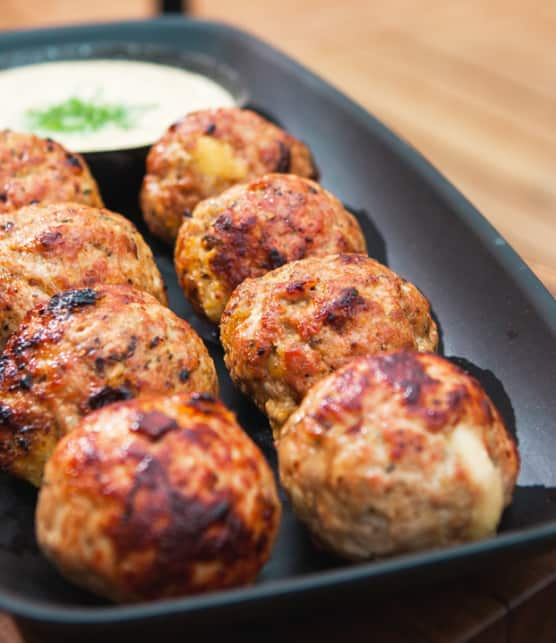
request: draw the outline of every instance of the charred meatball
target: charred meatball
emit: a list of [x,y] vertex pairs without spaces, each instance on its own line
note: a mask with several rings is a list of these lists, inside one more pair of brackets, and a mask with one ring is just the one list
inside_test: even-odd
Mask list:
[[237,183],[247,181],[270,172],[290,173],[316,179],[318,174],[309,150],[305,145],[289,134],[252,111],[235,108],[223,108],[214,110],[204,110],[191,113],[169,128],[157,144],[152,147],[147,158],[147,171],[141,193],[141,204],[144,218],[151,232],[169,243],[174,243],[183,219],[189,217],[199,201],[218,194]]
[[44,465],[58,440],[75,427],[83,416],[107,404],[152,392],[197,391],[217,394],[217,383],[214,365],[203,343],[189,325],[147,293],[120,285],[108,285],[99,288],[64,291],[28,313],[19,329],[12,335],[0,359],[0,467],[39,486]]
[[0,348],[4,346],[9,335],[17,328],[26,312],[38,303],[48,300],[55,293],[72,288],[92,287],[98,284],[128,284],[152,294],[163,304],[167,303],[164,285],[151,251],[133,224],[121,215],[105,210],[72,203],[29,206],[0,217]]
[[259,278],[245,280],[233,293],[221,318],[220,336],[225,350],[225,362],[235,383],[266,413],[275,432],[299,404],[308,390],[320,379],[356,356],[391,351],[403,348],[428,351],[436,349],[438,338],[437,328],[431,317],[429,303],[416,287],[373,259],[358,254],[308,258],[290,263]]
[[88,416],[77,429],[60,442],[46,468],[44,485],[39,495],[36,526],[38,541],[45,553],[68,579],[114,601],[138,601],[215,590],[252,582],[270,555],[281,513],[273,475],[262,454],[237,423],[234,417],[221,403],[206,395],[176,394],[170,397],[160,396],[119,403]]
[[358,358],[317,384],[309,392],[299,408],[282,428],[278,445],[281,480],[298,515],[322,546],[350,559],[361,559],[460,543],[489,536],[495,531],[504,507],[510,503],[519,467],[517,451],[500,415],[479,382],[439,355],[403,352]]
[[291,174],[269,174],[245,184],[234,186],[219,196],[201,202],[194,210],[191,218],[185,219],[178,236],[175,252],[176,271],[185,294],[197,312],[217,323],[234,288],[248,277],[257,277],[288,262],[310,256],[320,256],[338,253],[366,253],[365,239],[356,220],[334,196],[312,181]]
[[103,207],[103,203],[96,183],[84,159],[78,154],[70,153],[61,145],[49,139],[44,139],[29,133],[19,133],[3,129],[0,133],[0,214],[12,211],[26,205],[38,202],[47,203],[70,201],[96,207]]

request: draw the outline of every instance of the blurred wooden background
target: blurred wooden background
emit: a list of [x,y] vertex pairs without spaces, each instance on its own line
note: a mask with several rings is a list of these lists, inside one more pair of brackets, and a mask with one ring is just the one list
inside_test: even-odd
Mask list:
[[[262,2],[258,0],[193,0],[189,4],[195,15],[227,21],[254,32],[295,57],[353,97],[421,151],[487,216],[556,295],[556,3],[552,0],[404,0],[281,0]],[[95,0],[94,4],[67,0],[1,0],[0,29],[93,20],[146,17],[156,12],[154,0]]]
[[[415,146],[454,183],[484,213],[517,250],[550,289],[556,295],[556,1],[532,0],[526,3],[515,0],[392,0],[388,3],[359,0],[280,0],[276,2],[196,0],[189,3],[195,15],[227,21],[254,32],[297,58],[349,94]],[[90,4],[66,0],[3,0],[0,15],[0,29],[81,21],[151,16],[157,8],[152,0],[97,0]]]

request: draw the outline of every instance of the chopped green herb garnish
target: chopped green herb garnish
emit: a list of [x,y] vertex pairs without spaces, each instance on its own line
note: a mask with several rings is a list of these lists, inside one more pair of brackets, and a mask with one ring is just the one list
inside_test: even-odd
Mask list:
[[135,125],[139,115],[148,109],[152,109],[153,105],[133,106],[122,104],[115,104],[105,103],[95,100],[83,100],[76,97],[72,97],[63,102],[41,109],[32,109],[27,111],[25,116],[31,129],[38,129],[53,132],[83,132],[96,131],[110,124],[122,129],[129,129]]

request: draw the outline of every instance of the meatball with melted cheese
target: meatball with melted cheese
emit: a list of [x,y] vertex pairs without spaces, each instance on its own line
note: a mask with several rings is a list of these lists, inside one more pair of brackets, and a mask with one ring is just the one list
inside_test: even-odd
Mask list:
[[221,108],[190,113],[172,126],[151,149],[147,158],[147,171],[141,191],[141,203],[144,219],[152,233],[169,243],[174,242],[184,218],[191,216],[192,211],[201,200],[217,195],[233,185],[271,172],[290,173],[317,179],[318,173],[308,148],[297,139],[252,111],[235,108]]
[[0,468],[35,484],[40,485],[44,465],[59,439],[74,428],[83,416],[107,404],[152,392],[197,391],[217,394],[217,381],[214,365],[204,344],[188,324],[149,294],[121,285],[107,285],[98,288],[65,291],[30,311],[19,328],[10,338],[0,358]]
[[164,285],[151,251],[133,224],[126,218],[110,211],[72,203],[28,206],[0,217],[0,348],[4,346],[9,335],[17,328],[26,312],[37,304],[45,301],[58,292],[73,288],[93,287],[98,284],[128,284],[152,294],[163,304],[167,303]]
[[213,322],[218,322],[233,289],[248,277],[257,277],[288,262],[310,256],[320,256],[338,253],[366,253],[365,239],[356,220],[333,195],[308,179],[289,174],[269,174],[245,184],[235,186],[218,196],[201,202],[194,210],[191,218],[185,219],[178,235],[175,251],[175,264],[178,277],[185,294],[197,312]]
[[314,257],[287,264],[258,278],[245,280],[233,293],[221,318],[220,335],[225,351],[225,361],[233,381],[267,414],[275,434],[299,404],[308,390],[321,378],[340,367],[355,356],[395,351],[403,348],[424,351],[435,350],[438,340],[437,328],[431,317],[429,303],[416,287],[373,259],[357,254]]
[[45,469],[45,483],[39,495],[36,528],[39,545],[67,579],[102,596],[121,602],[148,600],[221,589],[252,582],[268,558],[279,524],[281,511],[273,475],[262,454],[237,423],[234,417],[221,403],[206,395],[176,394],[170,397],[159,396],[119,403],[90,415],[82,421],[78,428],[59,443]]
[[0,215],[33,203],[49,203],[70,201],[96,207],[103,207],[103,203],[96,183],[84,159],[78,154],[70,153],[61,145],[50,139],[44,139],[29,133],[20,133],[9,130],[0,130]]
[[517,450],[499,413],[479,383],[447,360],[437,355],[412,352],[400,352],[386,355],[360,357],[320,382],[311,389],[299,408],[282,428],[278,448],[281,481],[298,515],[320,545],[350,559],[362,559],[456,544],[489,536],[495,532],[504,507],[510,503],[519,468]]

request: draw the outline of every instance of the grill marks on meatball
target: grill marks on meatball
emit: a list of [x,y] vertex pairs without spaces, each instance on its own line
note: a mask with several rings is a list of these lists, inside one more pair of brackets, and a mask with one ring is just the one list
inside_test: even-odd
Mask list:
[[[214,222],[214,230],[217,236],[211,237],[214,241],[214,245],[218,250],[211,259],[210,264],[213,273],[223,280],[228,281],[232,289],[247,277],[279,267],[289,260],[285,255],[272,245],[282,234],[283,224],[296,234],[303,234],[303,228],[296,228],[294,223],[287,215],[283,221],[279,216],[266,216],[265,224],[271,229],[265,230],[261,225],[259,207],[265,213],[272,210],[274,197],[279,198],[284,195],[281,191],[270,186],[271,195],[260,203],[251,197],[251,203],[232,201],[229,210],[216,218]],[[251,193],[255,192],[257,186],[262,185],[263,191],[266,186],[261,180],[247,187]],[[305,254],[305,249],[299,249],[293,259],[302,258]],[[301,193],[298,197],[304,203]],[[276,233],[271,228],[277,228]],[[297,204],[289,208],[295,208]]]
[[[266,265],[271,270],[279,267],[287,263],[287,258],[276,249],[272,247],[268,252],[268,259]],[[300,256],[295,258],[301,258]]]
[[[118,600],[152,599],[223,588],[251,581],[268,558],[280,519],[280,508],[273,476],[261,453],[236,423],[232,414],[209,394],[150,397],[119,403],[88,416],[76,431],[59,444],[47,469],[47,484],[41,490],[37,515],[38,540],[45,551],[72,580]],[[82,520],[78,518],[85,499],[88,509]],[[59,514],[52,521],[52,512]]]
[[86,407],[90,410],[96,410],[118,401],[127,400],[133,398],[133,393],[129,388],[122,386],[116,388],[108,386],[101,389],[89,397],[86,403]]
[[184,210],[192,212],[199,202],[219,194],[231,186],[271,172],[287,173],[316,178],[318,174],[308,149],[304,144],[255,113],[247,110],[224,109],[206,110],[191,113],[170,128],[157,144],[152,148],[147,159],[147,171],[141,193],[141,203],[145,221],[153,233],[169,242],[174,241],[182,224]]
[[39,315],[44,316],[46,309],[56,317],[63,316],[69,317],[74,311],[85,306],[90,306],[96,304],[98,297],[97,293],[93,289],[89,289],[71,290],[52,296],[46,307],[42,306],[38,313]]
[[67,153],[66,156],[65,160],[68,165],[74,168],[77,168],[82,169],[82,166],[80,158],[76,155],[75,154]]
[[108,531],[113,540],[118,555],[123,556],[153,547],[156,553],[147,571],[137,575],[130,571],[126,576],[126,581],[130,590],[147,598],[153,598],[160,595],[164,587],[188,584],[194,572],[193,565],[217,559],[224,564],[230,564],[245,557],[252,551],[263,551],[267,545],[267,536],[263,533],[256,542],[239,514],[233,510],[236,500],[234,492],[227,489],[211,493],[208,499],[201,493],[187,496],[179,492],[168,478],[167,470],[169,457],[162,451],[156,457],[141,449],[141,445],[135,444],[133,450],[126,455],[138,461],[132,485],[125,499],[125,508],[120,519],[109,526]]
[[39,235],[38,240],[41,247],[47,251],[52,249],[57,243],[62,243],[63,239],[63,233],[59,230],[47,230]]
[[0,198],[0,214],[12,211],[29,204],[41,202],[48,203],[72,201],[98,207],[103,205],[95,180],[91,175],[87,165],[80,155],[67,152],[61,145],[49,139],[43,139],[32,134],[2,130],[0,134]]
[[289,146],[282,141],[278,141],[279,153],[278,159],[274,171],[280,173],[287,173],[290,171],[291,163],[291,151]]
[[209,250],[217,249],[211,258],[209,264],[211,271],[217,276],[233,285],[242,281],[249,276],[248,263],[250,256],[249,237],[257,222],[256,216],[249,216],[235,223],[232,217],[233,213],[229,211],[218,217],[214,223],[214,235],[204,235],[203,241],[210,237],[212,244],[205,247]]
[[409,405],[414,405],[419,402],[423,388],[432,386],[439,383],[427,374],[426,374],[420,361],[416,359],[414,354],[410,352],[401,352],[390,355],[378,357],[376,361],[377,369],[392,386],[393,388],[401,391],[404,401]]
[[376,377],[389,383],[394,392],[399,392],[410,416],[419,416],[431,433],[456,425],[461,419],[463,413],[473,412],[474,421],[483,424],[492,423],[497,416],[497,412],[488,398],[484,396],[483,389],[477,380],[455,365],[451,365],[454,373],[462,375],[460,383],[456,383],[446,391],[445,383],[425,372],[422,361],[418,355],[410,351],[404,351],[390,355],[376,357],[374,364],[376,370]]
[[353,357],[405,348],[432,350],[436,348],[438,337],[427,300],[417,289],[377,262],[365,256],[356,254],[313,257],[290,263],[259,278],[246,280],[232,294],[221,320],[221,337],[225,352],[225,360],[234,381],[243,392],[251,395],[262,410],[266,412],[275,431],[319,379],[342,366]]
[[366,252],[365,240],[356,220],[335,197],[307,179],[288,174],[270,174],[240,186],[233,187],[215,198],[206,200],[198,205],[191,218],[184,222],[178,236],[175,252],[176,270],[185,293],[197,311],[216,322],[234,288],[247,278],[260,276],[289,262],[312,256],[320,256],[342,252]]
[[[10,214],[9,225],[0,226],[0,347],[4,344],[11,331],[15,331],[27,310],[62,291],[81,291],[99,284],[112,283],[128,284],[151,293],[163,303],[167,303],[164,285],[151,251],[131,222],[116,213],[72,203],[64,203],[41,206],[28,206]],[[57,306],[56,299],[50,305]]]
[[342,290],[339,297],[325,306],[320,314],[325,323],[333,327],[337,332],[341,332],[348,321],[356,316],[359,311],[368,310],[369,304],[359,293],[358,289],[354,287],[347,287]]
[[0,460],[3,466],[11,464],[15,458],[18,452],[26,453],[30,450],[35,431],[44,430],[45,427],[35,423],[35,425],[28,423],[24,413],[21,413],[7,405],[0,405]]
[[496,412],[491,402],[483,396],[481,386],[474,378],[457,367],[453,365],[454,372],[464,375],[463,382],[454,384],[447,390],[445,383],[426,372],[420,356],[426,352],[421,354],[413,351],[399,351],[391,354],[374,356],[369,362],[366,369],[344,369],[336,376],[335,389],[341,402],[341,410],[329,399],[324,399],[313,417],[325,430],[333,426],[339,419],[344,410],[354,413],[361,413],[365,391],[381,382],[390,386],[392,396],[398,399],[409,417],[416,418],[426,426],[428,431],[434,433],[456,425],[462,419],[462,414],[472,408],[475,421],[489,424],[494,420]]
[[[59,438],[75,427],[80,418],[92,411],[121,400],[127,400],[147,392],[185,390],[206,390],[215,394],[217,386],[214,366],[203,343],[186,322],[178,318],[150,295],[125,286],[105,286],[101,288],[73,290],[61,293],[29,312],[24,322],[10,340],[0,359],[0,395],[4,406],[11,411],[10,421],[0,427],[0,467],[39,483],[44,461]],[[32,436],[25,436],[29,460],[21,456],[21,435],[30,425],[36,429]]]
[[152,440],[157,440],[169,431],[178,429],[178,425],[174,418],[171,418],[159,411],[153,410],[139,415],[136,421],[130,427],[132,431],[137,431],[147,436]]
[[435,354],[403,351],[391,354],[361,357],[352,361],[314,386],[280,431],[278,444],[281,480],[301,520],[309,526],[315,538],[325,547],[352,559],[360,559],[458,543],[490,535],[494,532],[504,507],[510,502],[519,467],[519,461],[514,443],[497,411],[478,382],[445,359]]

